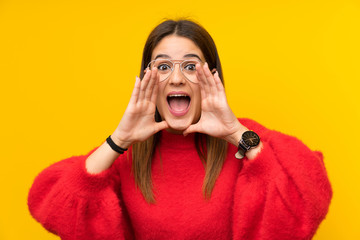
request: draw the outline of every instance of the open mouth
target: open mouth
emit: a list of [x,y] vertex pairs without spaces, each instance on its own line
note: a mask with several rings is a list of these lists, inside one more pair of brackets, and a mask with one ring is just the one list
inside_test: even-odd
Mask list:
[[185,93],[172,93],[167,96],[167,100],[170,112],[174,115],[179,116],[185,115],[188,112],[191,100],[190,96]]

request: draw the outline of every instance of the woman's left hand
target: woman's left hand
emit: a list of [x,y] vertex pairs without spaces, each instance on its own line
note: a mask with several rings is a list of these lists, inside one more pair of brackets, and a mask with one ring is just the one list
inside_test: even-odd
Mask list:
[[198,78],[201,91],[201,116],[199,121],[195,124],[189,126],[183,133],[185,135],[192,132],[198,132],[210,135],[214,137],[222,138],[231,143],[237,146],[237,145],[242,133],[248,129],[242,125],[240,123],[228,105],[224,87],[217,72],[213,75],[210,71],[206,62],[202,67],[199,63],[196,67],[197,71],[197,78]]

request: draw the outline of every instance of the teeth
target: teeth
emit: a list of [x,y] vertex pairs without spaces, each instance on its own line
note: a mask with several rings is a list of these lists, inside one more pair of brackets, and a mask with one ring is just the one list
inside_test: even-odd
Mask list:
[[172,95],[167,96],[169,97],[189,97],[187,95],[183,94],[176,94]]

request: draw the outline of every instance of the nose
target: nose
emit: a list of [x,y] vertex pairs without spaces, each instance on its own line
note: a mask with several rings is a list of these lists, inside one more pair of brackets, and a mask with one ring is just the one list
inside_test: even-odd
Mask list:
[[180,63],[175,63],[174,66],[174,68],[169,78],[170,78],[169,81],[170,84],[178,85],[185,84],[186,80],[185,77],[181,71],[180,67]]

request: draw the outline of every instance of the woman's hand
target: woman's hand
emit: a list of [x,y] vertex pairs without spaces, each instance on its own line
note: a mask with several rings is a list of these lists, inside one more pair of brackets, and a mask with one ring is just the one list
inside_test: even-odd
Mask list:
[[195,124],[191,125],[184,131],[184,135],[193,132],[201,132],[215,137],[222,138],[231,143],[237,146],[237,145],[242,133],[248,129],[240,124],[230,108],[227,101],[224,88],[217,71],[213,76],[209,69],[206,62],[202,67],[199,63],[196,67],[197,71],[197,77],[199,81],[201,92],[201,111],[202,109],[200,120]]
[[156,102],[158,90],[158,84],[159,82],[157,74],[157,69],[151,70],[147,69],[142,81],[138,77],[137,79],[127,108],[117,128],[112,135],[113,141],[119,146],[123,148],[127,148],[135,142],[146,140],[150,136],[163,129],[168,128],[168,124],[164,121],[160,122],[155,122],[154,116],[156,107]]
[[[154,116],[156,107],[156,101],[158,90],[158,82],[157,71],[156,69],[152,71],[148,70],[144,76],[142,81],[137,77],[133,92],[126,110],[117,128],[111,136],[113,141],[119,146],[123,148],[127,148],[135,142],[145,140],[152,135],[165,128],[168,128],[168,124],[164,121],[159,123],[155,122]],[[119,154],[110,148],[110,146],[105,142],[88,157],[86,161],[86,168],[89,173],[96,174],[108,169],[119,156]]]

